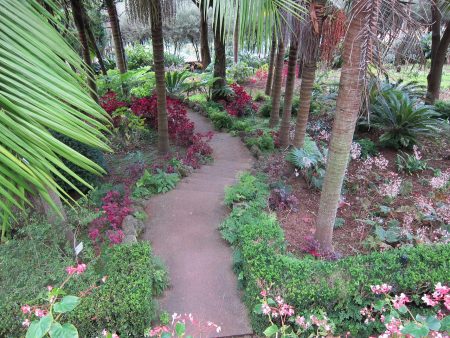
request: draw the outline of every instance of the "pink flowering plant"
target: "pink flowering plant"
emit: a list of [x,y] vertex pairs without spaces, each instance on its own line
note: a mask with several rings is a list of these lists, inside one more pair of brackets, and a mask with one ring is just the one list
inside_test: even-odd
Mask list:
[[[66,295],[64,291],[64,287],[71,279],[84,273],[87,268],[86,264],[79,263],[66,268],[67,276],[59,287],[47,286],[48,291],[46,304],[31,306],[27,304],[21,306],[21,311],[24,316],[22,320],[22,326],[27,329],[26,338],[41,338],[47,336],[53,337],[78,338],[78,332],[76,327],[70,323],[65,323],[61,324],[60,321],[65,314],[71,312],[79,305],[81,298],[99,286],[93,285],[87,290],[80,293],[80,296]],[[103,277],[101,281],[105,282],[107,277]]]
[[399,337],[448,337],[447,333],[450,329],[450,317],[448,316],[450,308],[450,287],[437,283],[434,291],[431,295],[426,294],[421,297],[424,304],[432,309],[435,314],[425,316],[420,314],[414,315],[408,307],[408,303],[411,303],[413,296],[409,296],[402,293],[392,296],[391,292],[394,288],[388,284],[374,285],[370,287],[372,293],[380,297],[378,301],[371,305],[360,310],[366,324],[380,321],[384,325],[385,330],[378,338]]
[[261,296],[261,303],[256,305],[254,309],[255,313],[266,316],[270,324],[263,332],[266,337],[302,337],[309,333],[309,337],[320,337],[327,336],[333,333],[334,329],[334,325],[329,319],[323,311],[319,311],[319,314],[306,317],[297,313],[293,306],[287,304],[283,298],[277,294],[274,298],[269,289],[263,289],[260,294]]
[[183,314],[173,313],[170,323],[159,325],[152,327],[146,332],[145,337],[152,337],[164,338],[177,337],[179,338],[184,337],[204,337],[217,336],[221,331],[221,327],[218,325],[210,321],[204,321],[197,319],[192,313],[186,314],[188,313]]

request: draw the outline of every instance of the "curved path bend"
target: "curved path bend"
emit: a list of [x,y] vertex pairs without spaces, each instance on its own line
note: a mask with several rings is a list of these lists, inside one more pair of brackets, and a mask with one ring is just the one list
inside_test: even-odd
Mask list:
[[[211,321],[221,326],[221,333],[212,335],[222,337],[247,335],[252,332],[248,319],[247,310],[241,300],[241,295],[238,290],[237,279],[232,269],[232,250],[222,238],[217,228],[227,215],[227,210],[223,203],[224,188],[235,183],[237,173],[251,168],[252,156],[239,139],[228,134],[215,132],[210,144],[213,149],[214,162],[204,166],[180,182],[175,189],[165,194],[154,196],[147,203],[146,210],[149,215],[143,239],[150,241],[155,254],[162,259],[168,268],[170,279],[170,287],[159,302],[162,309],[171,313],[192,313],[194,317],[203,321]],[[189,112],[189,117],[195,124],[195,132],[205,133],[214,129],[208,120],[196,113]]]

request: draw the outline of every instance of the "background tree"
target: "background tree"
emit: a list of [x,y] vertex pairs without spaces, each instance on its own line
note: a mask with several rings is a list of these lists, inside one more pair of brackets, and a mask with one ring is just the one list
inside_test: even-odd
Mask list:
[[442,33],[443,18],[450,12],[450,3],[445,1],[444,2],[437,0],[430,0],[431,16],[432,21],[431,28],[432,33],[431,48],[431,67],[427,79],[427,91],[426,100],[428,104],[433,104],[439,99],[442,76],[443,69],[450,44],[450,20],[446,22],[444,32]]
[[116,60],[117,66],[121,74],[126,73],[127,69],[125,54],[118,16],[117,11],[114,0],[105,0],[105,3],[107,10],[109,18],[111,29]]
[[272,100],[272,109],[270,115],[269,127],[275,127],[279,122],[279,113],[281,101],[282,81],[284,62],[285,44],[283,35],[280,31],[278,38],[278,45],[275,64],[273,72],[273,79],[271,96]]
[[300,24],[296,18],[292,24],[293,28],[290,39],[290,43],[288,65],[284,101],[284,105],[282,119],[279,131],[279,140],[281,147],[288,147],[290,142],[290,123],[291,117],[293,96],[295,87],[296,69],[297,59],[298,55],[299,37],[300,29],[299,31]]
[[301,63],[302,67],[300,94],[300,104],[297,118],[293,145],[298,148],[302,147],[304,142],[309,114],[317,64],[319,58],[320,42],[322,30],[326,0],[318,0],[320,1],[310,3],[309,17],[307,21],[303,26],[301,39],[302,43],[301,47],[302,49],[301,53],[302,59]]
[[[82,56],[85,64],[89,73],[93,74],[92,64],[91,60],[89,47],[85,21],[84,16],[85,9],[81,0],[71,0],[71,5],[73,18],[78,32],[80,45],[81,45]],[[90,93],[93,99],[98,102],[97,88],[95,80],[93,76],[88,76],[87,79],[88,86],[90,89]]]
[[103,75],[107,75],[106,67],[105,67],[102,55],[97,45],[96,40],[91,27],[90,18],[87,13],[86,9],[83,5],[83,19],[85,27],[85,30],[89,40],[89,43],[94,51],[99,63],[100,69]]
[[270,94],[271,96],[273,78],[274,66],[277,47],[277,42],[275,32],[274,32],[272,36],[271,43],[270,52],[270,56],[268,70],[268,74],[265,89],[265,94],[269,96]]

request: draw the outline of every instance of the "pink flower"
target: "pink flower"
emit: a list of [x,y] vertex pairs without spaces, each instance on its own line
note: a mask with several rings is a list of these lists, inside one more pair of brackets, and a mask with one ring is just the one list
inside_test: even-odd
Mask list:
[[280,305],[284,304],[284,302],[283,298],[282,298],[279,296],[278,295],[275,299],[275,301],[276,301],[278,305]]
[[378,294],[386,294],[390,292],[392,288],[393,287],[389,285],[384,283],[385,284],[379,285],[375,285],[370,287],[373,293]]
[[22,313],[25,314],[31,313],[31,308],[30,306],[26,304],[27,305],[23,305],[21,308]]
[[395,295],[393,302],[393,304],[394,308],[398,309],[403,306],[408,302],[410,302],[410,299],[403,293],[401,293],[400,296]]
[[267,295],[267,291],[263,289],[260,293],[260,294],[262,297],[266,297]]
[[445,295],[444,300],[444,305],[448,311],[449,309],[450,311],[450,295]]
[[262,306],[262,312],[265,316],[266,315],[270,314],[271,310],[271,309],[268,305],[267,303],[263,303]]
[[76,269],[77,274],[81,274],[85,271],[87,267],[86,264],[79,264],[77,267],[77,271]]
[[47,312],[45,310],[39,309],[35,309],[34,314],[38,317],[40,318],[45,316]]
[[113,333],[112,336],[112,338],[120,338],[119,335],[118,335],[115,333]]
[[108,332],[106,329],[103,329],[102,334],[102,336],[107,336]]
[[30,322],[29,319],[25,319],[22,323],[22,327],[29,327],[30,326]]
[[49,285],[48,287],[47,285],[47,289],[50,293],[53,289],[53,286]]
[[70,275],[76,274],[75,273],[79,275],[83,273],[86,269],[87,268],[86,264],[78,264],[76,267],[72,266],[70,266],[66,268],[66,272]]
[[435,291],[439,293],[439,294],[443,296],[450,292],[450,288],[447,286],[442,286],[440,282],[435,285]]
[[386,333],[391,334],[401,334],[401,329],[403,329],[402,323],[400,319],[394,318],[392,318],[390,322],[386,324],[385,325],[387,329],[388,332],[385,332],[386,335]]
[[305,329],[309,327],[309,325],[306,321],[304,316],[297,316],[295,320],[295,323],[304,329]]
[[291,306],[287,304],[282,304],[279,311],[280,315],[285,316],[290,316],[294,315],[294,308]]
[[429,295],[425,294],[421,299],[423,300],[426,305],[430,306],[434,306],[438,304],[438,302],[433,300]]

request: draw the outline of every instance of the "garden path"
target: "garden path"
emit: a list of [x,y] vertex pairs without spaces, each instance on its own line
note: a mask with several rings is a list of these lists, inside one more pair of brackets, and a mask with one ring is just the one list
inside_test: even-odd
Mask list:
[[[144,237],[151,242],[154,253],[162,259],[168,268],[170,279],[170,287],[160,301],[161,308],[171,313],[191,313],[197,319],[204,321],[211,321],[221,326],[222,332],[211,335],[218,337],[247,335],[252,332],[248,319],[247,310],[241,301],[241,296],[238,290],[237,279],[232,269],[232,251],[223,239],[217,229],[227,213],[227,208],[223,205],[224,188],[234,183],[238,172],[250,169],[252,164],[252,156],[239,139],[228,134],[215,132],[210,144],[213,149],[214,162],[204,166],[180,182],[174,190],[151,198],[146,207],[148,215]],[[214,129],[206,118],[190,111],[188,116],[195,124],[195,132],[205,133]]]

